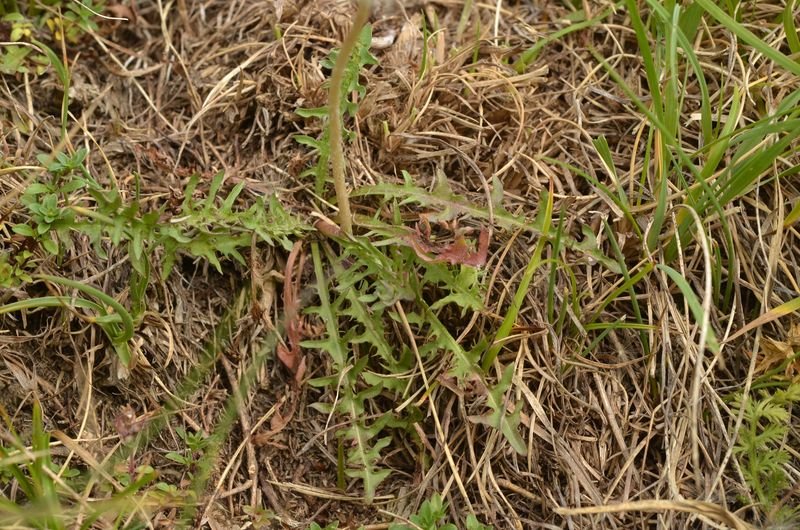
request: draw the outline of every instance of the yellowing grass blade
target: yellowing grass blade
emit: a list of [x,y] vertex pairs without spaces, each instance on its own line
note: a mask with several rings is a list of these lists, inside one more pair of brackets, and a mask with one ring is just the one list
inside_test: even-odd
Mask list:
[[796,311],[800,310],[800,296],[768,311],[748,324],[728,338],[725,342],[730,342],[750,331],[760,326]]
[[800,217],[800,200],[798,202],[791,211],[786,217],[783,224],[784,228],[788,227],[795,223]]

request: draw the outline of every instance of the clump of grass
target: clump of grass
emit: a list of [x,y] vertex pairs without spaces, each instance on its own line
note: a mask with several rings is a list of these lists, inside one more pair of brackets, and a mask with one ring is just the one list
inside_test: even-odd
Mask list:
[[112,528],[133,528],[141,525],[142,518],[137,514],[143,506],[153,503],[157,497],[144,490],[156,480],[157,475],[151,467],[143,466],[136,470],[133,475],[113,477],[105,475],[99,489],[109,488],[108,496],[102,501],[94,500],[88,501],[77,492],[83,489],[89,490],[97,483],[88,470],[70,466],[68,459],[61,465],[54,461],[50,435],[46,429],[39,399],[34,399],[33,404],[30,443],[26,443],[22,436],[16,432],[5,409],[0,406],[0,414],[7,430],[0,441],[0,490],[15,492],[11,498],[0,494],[0,525],[7,528],[20,527],[53,530],[79,527],[88,528],[103,517],[112,522]]
[[[41,406],[38,400],[34,400],[32,418],[31,449],[27,450],[26,445],[16,433],[5,410],[1,409],[4,422],[9,430],[10,437],[0,442],[0,481],[8,483],[12,478],[25,499],[0,499],[0,506],[8,518],[4,524],[9,524],[13,518],[26,519],[28,524],[32,524],[37,528],[51,528],[55,529],[66,528],[65,522],[57,515],[60,504],[58,469],[52,462],[48,435],[44,427]],[[43,515],[33,518],[23,516],[37,512]]]
[[[703,21],[716,20],[750,47],[748,53],[759,54],[792,74],[800,73],[797,63],[747,28],[735,3],[728,3],[728,12],[711,1],[701,0],[687,4],[626,0],[625,4],[641,55],[641,63],[647,79],[649,101],[634,91],[607,59],[595,52],[594,57],[646,119],[643,170],[638,184],[623,185],[605,137],[594,138],[593,145],[611,184],[604,184],[585,173],[580,173],[608,199],[642,240],[646,260],[638,264],[639,272],[625,271],[625,283],[604,300],[601,307],[627,290],[633,302],[653,271],[661,273],[662,283],[676,287],[687,313],[692,314],[700,330],[695,359],[695,378],[692,384],[692,457],[696,481],[700,484],[701,465],[698,429],[704,404],[699,400],[701,383],[707,376],[706,348],[718,359],[723,351],[712,324],[712,313],[729,311],[733,307],[739,266],[749,267],[751,257],[738,253],[734,235],[740,231],[730,224],[730,210],[767,184],[776,186],[797,168],[774,171],[795,155],[800,134],[799,90],[787,91],[777,102],[755,118],[743,119],[748,93],[732,79],[710,77],[696,48]],[[786,405],[793,400],[791,390],[781,394],[753,396],[754,401],[744,408],[745,421],[736,450],[744,461],[745,479],[764,508],[771,511],[784,476],[780,465],[789,456],[776,445],[790,416]],[[766,313],[743,327],[732,339],[796,308],[796,298]],[[695,251],[705,265],[702,280],[686,281],[685,257]],[[688,85],[694,86],[697,127],[690,131],[682,121],[689,103]],[[641,211],[647,211],[646,230],[640,231],[641,221]],[[640,323],[642,314],[636,302],[633,308]],[[715,92],[709,89],[710,78],[717,84]],[[646,190],[649,195],[632,193],[636,189]],[[654,259],[662,262],[651,266]]]

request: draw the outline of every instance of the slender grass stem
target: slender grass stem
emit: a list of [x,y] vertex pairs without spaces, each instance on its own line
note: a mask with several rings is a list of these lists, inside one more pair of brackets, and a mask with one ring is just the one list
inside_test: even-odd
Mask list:
[[342,229],[346,234],[352,234],[352,217],[345,177],[345,166],[343,148],[342,119],[341,113],[342,85],[349,58],[355,48],[361,29],[367,21],[370,13],[370,0],[360,0],[353,24],[343,43],[334,66],[331,79],[331,87],[329,93],[329,110],[330,144],[332,172],[339,210],[339,222]]

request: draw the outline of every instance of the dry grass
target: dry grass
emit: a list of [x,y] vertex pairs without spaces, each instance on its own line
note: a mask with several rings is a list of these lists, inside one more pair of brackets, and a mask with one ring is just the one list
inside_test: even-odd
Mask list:
[[[513,400],[519,400],[527,454],[517,455],[500,434],[470,420],[485,410],[470,390],[440,383],[413,397],[424,415],[415,428],[424,441],[426,464],[408,439],[395,435],[382,463],[393,470],[372,506],[363,506],[357,482],[344,492],[337,487],[336,421],[308,406],[323,399],[319,391],[300,384],[276,360],[257,365],[255,381],[238,400],[232,424],[193,523],[211,529],[257,526],[259,509],[278,514],[273,527],[305,528],[308,523],[339,520],[342,528],[384,528],[398,516],[403,521],[436,491],[447,500],[453,521],[461,525],[469,512],[497,528],[749,528],[762,523],[732,452],[739,419],[726,397],[754,381],[765,339],[784,344],[797,339],[790,315],[734,339],[715,357],[701,349],[702,326],[698,326],[675,287],[661,271],[650,274],[634,288],[645,331],[610,326],[606,335],[586,324],[633,321],[633,301],[628,291],[604,303],[624,280],[579,249],[565,245],[541,271],[537,273],[513,331],[489,376],[493,380],[514,363]],[[648,95],[635,38],[624,11],[544,47],[535,62],[521,75],[508,65],[519,52],[560,26],[569,11],[558,2],[477,3],[460,32],[463,1],[377,3],[372,19],[375,39],[393,35],[393,44],[374,51],[381,63],[363,74],[368,92],[351,127],[357,134],[345,153],[351,183],[399,182],[404,169],[427,188],[443,173],[454,190],[485,206],[492,180],[503,182],[505,209],[533,220],[542,190],[554,184],[554,213],[563,212],[564,233],[581,240],[583,226],[591,227],[602,252],[615,255],[603,227],[608,222],[631,276],[663,257],[643,254],[641,241],[606,194],[568,167],[573,165],[604,185],[627,189],[637,221],[645,228],[655,207],[655,183],[644,152],[646,119],[590,53],[596,49],[623,77],[636,94]],[[228,187],[244,181],[244,202],[276,192],[292,213],[309,220],[320,211],[312,179],[299,176],[315,159],[292,136],[321,133],[319,121],[297,117],[296,108],[325,105],[327,74],[320,64],[349,28],[352,5],[339,1],[162,0],[132,3],[127,21],[102,21],[98,32],[69,47],[72,133],[66,147],[89,147],[88,169],[101,183],[115,182],[125,197],[133,197],[138,174],[143,205],[179,204],[191,174],[201,174],[200,194],[217,171],[226,171]],[[130,459],[162,472],[161,480],[187,489],[190,481],[163,456],[186,447],[174,428],[211,433],[225,416],[224,405],[269,343],[269,326],[282,315],[281,285],[287,257],[283,249],[253,248],[247,268],[227,262],[222,276],[202,262],[180,261],[166,281],[154,280],[147,293],[147,311],[133,342],[140,364],[126,375],[100,332],[74,311],[50,310],[1,317],[0,402],[22,434],[30,429],[32,397],[41,399],[48,430],[61,431],[53,453],[88,469],[127,454],[118,428],[126,410],[145,423],[167,408],[175,413]],[[714,308],[705,289],[709,255],[722,241],[719,219],[705,225],[709,243],[691,242],[674,265],[698,292],[719,338],[724,339],[758,316],[762,304],[772,308],[798,296],[798,236],[795,226],[783,227],[788,203],[800,195],[796,178],[770,179],[725,209],[739,260],[725,275],[734,279],[735,295],[730,309]],[[49,153],[61,141],[58,86],[51,74],[3,76],[0,101],[0,144],[5,166],[36,166],[36,153]],[[799,86],[796,75],[775,72],[769,60],[746,60],[732,52],[734,36],[723,27],[708,25],[698,48],[713,100],[737,86],[746,92],[742,121],[755,121]],[[530,257],[536,235],[495,228],[487,268],[486,310],[446,323],[465,345],[495,334]],[[126,303],[131,268],[123,248],[102,259],[78,236],[61,262],[38,251],[40,271],[91,283]],[[35,172],[0,172],[0,221],[24,219],[17,198]],[[749,23],[771,25],[782,8],[779,2],[753,4]],[[591,142],[604,134],[620,174],[615,184]],[[434,36],[430,41],[434,64],[421,79],[423,13]],[[41,295],[59,287],[39,285],[0,293],[0,303]],[[682,143],[690,150],[699,146],[699,121],[682,116]],[[146,516],[154,527],[171,528],[178,509],[160,506]],[[318,377],[329,368],[324,353],[309,351],[308,371]],[[556,308],[566,308],[560,334],[548,321],[548,291]],[[208,344],[223,318],[230,320],[230,337]],[[699,106],[697,85],[685,85],[686,107]],[[355,214],[373,213],[374,203],[355,199]],[[391,340],[404,344],[415,339],[398,325]],[[602,0],[583,3],[593,15],[612,5]],[[794,484],[800,474],[797,453],[786,468]],[[800,163],[798,155],[778,162],[776,173]],[[192,373],[204,365],[210,370],[191,389]],[[670,189],[670,205],[679,205],[686,191]],[[791,507],[800,504],[796,486],[783,501]],[[797,447],[797,424],[793,424],[786,446]],[[313,284],[309,269],[299,280]]]

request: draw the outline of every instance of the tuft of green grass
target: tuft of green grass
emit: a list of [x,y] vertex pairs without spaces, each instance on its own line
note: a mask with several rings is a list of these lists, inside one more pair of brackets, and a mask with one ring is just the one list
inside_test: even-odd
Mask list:
[[[725,312],[730,310],[739,279],[733,274],[747,258],[736,254],[730,212],[737,203],[765,184],[781,185],[781,181],[796,173],[796,168],[776,171],[795,155],[800,134],[800,90],[789,91],[773,106],[761,105],[762,114],[746,121],[743,117],[751,93],[735,79],[723,75],[714,81],[718,86],[712,93],[701,56],[703,24],[716,21],[728,29],[741,45],[740,54],[752,54],[795,76],[800,74],[800,64],[751,31],[754,26],[744,24],[737,1],[722,6],[709,0],[697,0],[689,3],[625,0],[626,12],[638,44],[641,64],[647,81],[648,98],[634,91],[604,56],[594,51],[595,59],[622,90],[645,120],[643,172],[637,186],[622,184],[606,139],[600,136],[592,143],[610,182],[605,184],[582,172],[578,172],[615,206],[642,240],[642,258],[635,271],[627,268],[619,250],[612,247],[622,271],[623,280],[599,303],[586,329],[597,330],[601,311],[626,291],[634,303],[653,273],[660,273],[666,288],[673,287],[702,330],[698,363],[702,362],[703,348],[719,355],[721,347],[710,321],[709,309]],[[774,397],[761,395],[745,407],[745,424],[737,449],[746,469],[746,480],[765,510],[773,510],[782,472],[779,463],[785,456],[775,444],[782,428],[776,424],[787,421],[789,394]],[[707,269],[703,305],[692,281],[683,274],[685,251],[701,246]],[[795,2],[789,1],[780,19],[787,36],[787,46],[794,53],[798,46],[793,17]],[[795,304],[789,302],[746,325],[728,341],[791,311]],[[697,128],[686,121],[689,85],[695,86],[694,103],[699,118]],[[642,325],[641,312],[633,302],[632,309],[637,325]],[[794,208],[783,225],[788,226],[796,220],[798,208]],[[710,241],[705,232],[713,223],[716,237]],[[639,233],[640,220],[647,228],[643,234]],[[695,467],[699,467],[699,458],[695,447]],[[694,385],[699,393],[699,370]]]
[[[5,528],[20,527],[53,530],[81,527],[88,528],[103,516],[114,522],[112,528],[134,528],[128,521],[137,521],[137,508],[157,500],[146,488],[155,482],[157,475],[150,466],[141,466],[131,475],[118,475],[119,483],[113,483],[114,477],[97,485],[100,490],[110,489],[108,497],[103,500],[85,501],[95,479],[86,470],[64,464],[60,465],[54,461],[49,434],[46,429],[41,405],[38,399],[33,399],[30,440],[29,444],[16,432],[6,411],[0,406],[0,414],[7,430],[0,444],[0,487],[14,485],[15,496],[11,498],[0,496],[0,526]],[[85,488],[85,498],[77,492]]]
[[14,517],[25,518],[36,528],[58,530],[66,527],[64,520],[58,514],[58,508],[61,503],[59,483],[56,473],[57,469],[51,459],[49,436],[44,428],[41,405],[38,400],[34,399],[33,406],[30,452],[15,431],[6,412],[2,409],[2,415],[10,434],[10,448],[0,443],[0,479],[4,482],[13,479],[24,497],[18,501],[0,497],[0,506],[4,512]]

